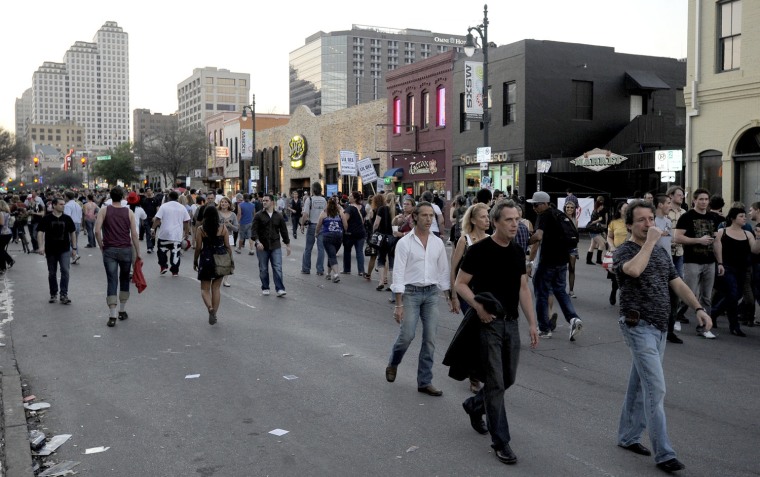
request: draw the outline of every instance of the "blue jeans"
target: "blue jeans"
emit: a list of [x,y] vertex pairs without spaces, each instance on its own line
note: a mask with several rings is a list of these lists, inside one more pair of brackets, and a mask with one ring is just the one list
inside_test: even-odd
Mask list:
[[68,290],[70,263],[71,251],[69,250],[59,254],[46,254],[46,257],[48,269],[48,276],[50,295],[57,295],[59,291],[57,276],[58,267],[60,266],[61,273],[60,282],[60,296],[68,296]]
[[533,279],[535,298],[536,296],[536,312],[540,331],[551,331],[551,325],[548,314],[548,297],[553,294],[563,313],[565,320],[569,323],[571,319],[578,316],[566,290],[567,270],[569,265],[547,266],[540,264],[537,269]]
[[480,344],[481,362],[485,364],[485,379],[483,388],[475,395],[466,400],[466,405],[476,414],[481,415],[485,413],[494,448],[503,449],[511,440],[504,400],[504,392],[515,382],[520,350],[520,341],[518,320],[497,319],[488,324],[480,324]]
[[365,237],[355,239],[350,236],[347,236],[344,246],[343,265],[343,271],[347,273],[351,273],[351,251],[352,247],[355,249],[357,266],[359,274],[364,274],[365,270],[364,265],[364,253]]
[[88,245],[92,248],[96,247],[97,245],[94,232],[94,228],[95,222],[91,221],[85,220],[86,232],[87,230]]
[[342,233],[327,233],[325,234],[319,234],[323,241],[323,245],[326,253],[327,253],[327,259],[328,269],[336,265],[337,265],[337,253],[342,244]]
[[302,272],[306,273],[310,273],[311,269],[311,256],[315,241],[317,246],[317,257],[316,270],[318,274],[324,274],[324,269],[325,251],[323,243],[322,235],[315,237],[316,223],[310,223],[306,232],[306,243],[303,255],[302,264]]
[[257,251],[257,255],[259,264],[259,271],[262,290],[269,290],[270,286],[269,273],[269,264],[271,261],[274,282],[276,291],[286,290],[283,283],[282,266],[282,252],[281,248],[275,248],[277,249],[269,250]]
[[632,358],[632,363],[627,390],[620,418],[618,434],[618,444],[625,446],[639,442],[644,428],[648,429],[656,464],[676,457],[667,433],[666,419],[664,405],[666,390],[664,374],[662,364],[666,343],[666,332],[661,331],[642,319],[636,327],[628,328],[622,316],[618,321],[624,339],[630,350]]
[[715,302],[712,307],[710,314],[714,322],[721,313],[725,312],[729,321],[730,330],[739,329],[739,322],[738,315],[739,311],[738,302],[742,298],[747,268],[736,268],[725,264],[724,269],[724,275],[716,277],[714,298]]
[[423,334],[418,364],[417,382],[419,387],[424,387],[432,383],[432,368],[434,360],[435,338],[439,314],[439,295],[438,288],[434,285],[423,287],[418,287],[407,285],[403,294],[404,318],[399,327],[399,333],[396,341],[393,346],[389,361],[389,366],[396,367],[400,364],[407,350],[414,338],[418,322],[422,320],[422,330]]
[[293,239],[297,238],[297,234],[300,218],[300,216],[292,215],[291,217],[292,229]]
[[107,304],[114,307],[119,301],[126,302],[129,296],[130,288],[130,272],[132,264],[132,247],[116,248],[111,247],[103,249],[103,262],[107,277]]
[[683,255],[679,256],[672,256],[673,262],[676,269],[678,275],[683,279],[684,277],[684,260]]

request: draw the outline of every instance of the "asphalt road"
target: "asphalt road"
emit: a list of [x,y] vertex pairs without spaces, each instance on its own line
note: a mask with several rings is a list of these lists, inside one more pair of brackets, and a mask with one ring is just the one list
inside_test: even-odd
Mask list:
[[[522,320],[523,346],[517,382],[506,394],[513,448],[520,461],[508,468],[494,458],[488,437],[474,433],[460,403],[470,395],[467,384],[450,379],[440,362],[461,317],[449,314],[442,299],[434,382],[445,394],[439,399],[416,392],[416,367],[419,339],[411,346],[394,384],[386,383],[383,372],[397,331],[387,293],[357,276],[343,276],[339,285],[299,271],[304,239],[301,235],[284,261],[287,298],[261,297],[256,256],[237,255],[236,276],[224,291],[218,324],[209,326],[189,255],[181,266],[180,277],[159,276],[156,255],[145,255],[148,289],[142,294],[133,293],[127,308],[130,318],[111,329],[106,327],[105,276],[99,250],[85,249],[81,262],[71,268],[70,305],[48,304],[45,261],[38,255],[22,255],[18,246],[10,245],[17,264],[3,279],[12,296],[12,319],[0,329],[10,338],[24,385],[37,399],[51,404],[38,425],[49,435],[73,434],[50,460],[76,460],[79,475],[104,476],[434,476],[542,475],[551,476],[633,476],[662,475],[651,459],[616,448],[616,430],[631,359],[619,333],[615,309],[607,303],[610,285],[600,267],[579,263],[575,304],[585,326],[576,343],[567,341],[568,326],[562,319],[554,337],[529,350],[526,324]],[[710,342],[694,335],[691,324],[683,326],[684,345],[668,345],[665,366],[668,389],[666,404],[670,437],[687,468],[681,476],[760,476],[756,443],[760,441],[759,393],[760,328],[748,329],[746,340],[728,335],[724,317],[719,338]],[[109,446],[106,452],[84,455],[86,448]],[[269,433],[276,429],[289,431],[280,437]]]

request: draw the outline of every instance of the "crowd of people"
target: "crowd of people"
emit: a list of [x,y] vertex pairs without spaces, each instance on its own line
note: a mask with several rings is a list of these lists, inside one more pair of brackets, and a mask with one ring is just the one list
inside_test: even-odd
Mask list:
[[[179,276],[182,254],[190,250],[210,325],[217,323],[222,286],[229,286],[235,254],[257,255],[262,296],[270,295],[270,269],[277,298],[287,296],[282,267],[282,248],[291,255],[291,238],[306,237],[300,273],[310,275],[316,246],[316,274],[336,284],[351,273],[354,259],[358,276],[370,283],[376,275],[377,291],[388,291],[399,331],[389,356],[385,379],[394,383],[400,365],[420,323],[422,339],[417,374],[418,392],[437,397],[444,393],[432,384],[435,341],[441,290],[451,312],[465,315],[444,360],[454,378],[468,381],[474,395],[462,404],[475,431],[491,435],[496,457],[506,464],[515,464],[504,405],[504,393],[515,381],[520,346],[518,306],[528,323],[531,348],[557,331],[558,306],[568,326],[570,341],[575,341],[585,326],[573,303],[576,267],[579,256],[578,200],[569,190],[562,210],[557,209],[546,192],[538,191],[529,200],[484,189],[473,195],[456,195],[449,205],[449,235],[445,235],[444,201],[429,190],[416,197],[381,192],[365,197],[358,191],[326,198],[318,182],[306,194],[248,194],[209,190],[127,191],[118,186],[106,191],[33,191],[0,199],[0,274],[15,265],[6,248],[11,241],[22,243],[24,251],[46,256],[51,303],[71,304],[68,288],[70,266],[79,263],[79,235],[87,235],[86,248],[101,248],[107,280],[108,327],[126,319],[132,275],[141,275],[141,240],[148,255],[156,252],[161,275]],[[644,428],[649,428],[657,466],[669,472],[683,468],[668,440],[662,405],[665,393],[662,366],[664,342],[683,343],[676,333],[691,320],[685,313],[692,308],[698,336],[714,340],[718,316],[727,315],[729,334],[744,338],[742,326],[755,327],[754,304],[760,301],[760,203],[733,203],[724,216],[724,201],[701,188],[694,191],[687,211],[684,190],[676,185],[661,194],[643,194],[641,198],[621,200],[611,206],[598,196],[585,231],[590,239],[585,265],[604,265],[611,284],[609,303],[620,306],[620,330],[632,354],[631,376],[620,422],[618,445],[637,454],[653,454],[639,442]],[[532,207],[535,222],[524,217],[525,207]],[[642,289],[653,293],[642,298]]]

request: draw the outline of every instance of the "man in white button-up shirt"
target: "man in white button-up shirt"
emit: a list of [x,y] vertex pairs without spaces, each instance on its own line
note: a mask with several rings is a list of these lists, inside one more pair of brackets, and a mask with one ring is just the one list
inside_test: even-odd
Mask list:
[[433,396],[441,396],[442,392],[432,385],[432,368],[434,360],[435,338],[439,313],[439,289],[445,291],[449,309],[453,312],[450,296],[449,263],[443,241],[429,231],[436,215],[430,202],[420,202],[413,213],[416,226],[396,243],[392,290],[397,298],[393,314],[395,321],[400,324],[398,337],[393,347],[386,373],[386,378],[390,383],[395,380],[397,369],[414,337],[418,321],[422,321],[423,340],[420,352],[417,379],[418,391]]

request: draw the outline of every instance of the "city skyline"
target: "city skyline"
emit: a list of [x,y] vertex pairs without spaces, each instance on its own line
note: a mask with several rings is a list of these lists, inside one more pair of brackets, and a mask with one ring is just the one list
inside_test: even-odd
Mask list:
[[[257,113],[288,114],[288,53],[304,45],[306,37],[318,32],[350,30],[353,24],[398,29],[408,28],[463,35],[483,20],[483,6],[480,2],[467,5],[448,0],[436,4],[438,9],[451,14],[439,15],[425,5],[403,3],[396,0],[383,4],[383,10],[355,10],[355,3],[343,1],[333,2],[328,13],[314,3],[297,0],[287,6],[243,4],[222,13],[218,24],[208,25],[210,16],[191,9],[158,11],[146,16],[147,2],[137,1],[128,10],[118,5],[105,5],[89,0],[76,0],[63,4],[44,0],[35,4],[22,4],[16,7],[20,18],[34,17],[34,26],[20,22],[11,23],[0,34],[6,60],[13,73],[4,75],[0,82],[0,128],[15,130],[15,102],[32,83],[32,75],[46,61],[60,62],[68,49],[77,41],[90,41],[105,21],[114,21],[130,35],[130,112],[141,107],[164,115],[177,111],[177,85],[191,74],[194,68],[213,66],[251,75],[251,93],[256,95]],[[662,2],[643,0],[632,10],[629,4],[599,0],[580,0],[572,2],[551,1],[510,6],[502,2],[489,3],[489,41],[502,45],[528,38],[610,46],[619,52],[678,58],[686,57],[687,1]],[[250,19],[245,25],[225,23],[228,17]],[[404,5],[403,16],[395,9]]]

